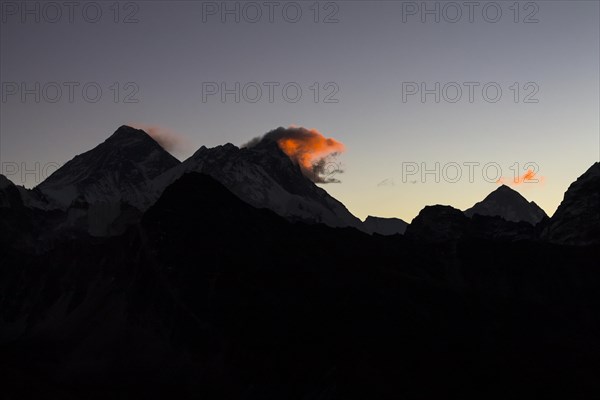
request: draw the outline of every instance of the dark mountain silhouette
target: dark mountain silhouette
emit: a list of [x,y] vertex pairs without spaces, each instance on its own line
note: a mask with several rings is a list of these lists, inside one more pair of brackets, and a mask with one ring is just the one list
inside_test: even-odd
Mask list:
[[24,243],[31,243],[32,239],[31,234],[33,229],[30,214],[24,205],[20,192],[17,187],[8,179],[4,175],[0,175],[0,240],[3,246],[20,247],[24,247]]
[[533,202],[529,202],[517,192],[505,185],[503,185],[491,193],[482,201],[477,203],[472,207],[464,211],[465,215],[470,217],[476,214],[487,216],[498,216],[503,218],[508,221],[517,222],[524,221],[534,225],[540,222],[543,218],[547,216],[543,210]]
[[8,179],[4,175],[0,175],[0,208],[15,207],[23,207],[23,202],[20,193],[16,185],[15,185]]
[[[179,229],[196,229],[198,233],[204,232],[210,235],[209,240],[213,240],[217,236],[231,237],[232,233],[229,227],[234,226],[245,227],[235,234],[246,237],[257,234],[277,236],[279,230],[290,227],[286,220],[267,209],[258,209],[246,203],[233,194],[223,185],[208,175],[193,172],[184,174],[166,189],[159,199],[144,215],[142,222],[143,226],[153,226],[153,230],[159,237],[161,232],[166,231],[174,233]],[[200,239],[196,234],[189,237],[191,243]],[[183,235],[178,235],[168,240],[180,240]]]
[[[371,235],[351,227],[332,227],[253,205],[248,199],[261,197],[261,181],[279,193],[311,199],[320,211],[331,201],[296,177],[294,166],[267,149],[250,152],[230,146],[202,150],[192,171],[180,173],[157,194],[150,193],[150,205],[142,211],[125,202],[117,219],[108,224],[111,235],[97,235],[77,228],[77,219],[102,218],[84,192],[74,198],[66,209],[33,208],[22,201],[24,193],[38,200],[39,192],[25,192],[0,176],[0,380],[3,398],[55,398],[306,399],[423,399],[452,397],[486,399],[557,397],[583,399],[599,397],[600,349],[599,244],[586,244],[594,234],[594,225],[580,222],[580,239],[567,235],[577,247],[539,238],[539,229],[526,222],[513,222],[499,216],[466,215],[450,206],[426,206],[400,236]],[[556,214],[565,218],[587,215],[590,220],[598,192],[595,166],[570,187],[561,207],[581,213]],[[226,185],[217,165],[236,177]],[[553,218],[545,227],[574,228]],[[193,171],[197,166],[221,177]],[[108,199],[123,199],[121,192]]]
[[461,211],[450,206],[437,205],[424,207],[407,228],[405,235],[412,239],[426,243],[454,243],[463,239],[467,241],[474,240],[489,240],[500,243],[527,240],[536,240],[539,232],[529,223],[523,221],[513,222],[498,216],[485,216],[477,214],[468,219]]
[[24,187],[13,184],[8,178],[3,175],[0,175],[0,207],[23,207],[47,210],[56,208],[56,206],[52,206],[41,192],[36,189],[27,189]]
[[600,163],[596,162],[568,188],[561,203],[549,222],[542,235],[546,239],[554,243],[573,245],[581,245],[600,244]]
[[438,205],[433,206],[428,206],[421,210],[406,229],[406,236],[421,240],[428,242],[441,242],[460,239],[467,230],[468,223],[468,219],[461,211],[450,206]]
[[383,235],[387,235],[404,234],[408,223],[398,218],[384,218],[380,217],[368,216],[363,223],[363,230],[371,234],[375,233]]

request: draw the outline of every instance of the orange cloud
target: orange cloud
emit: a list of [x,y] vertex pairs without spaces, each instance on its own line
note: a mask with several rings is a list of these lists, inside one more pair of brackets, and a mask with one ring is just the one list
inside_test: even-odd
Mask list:
[[516,186],[520,185],[524,183],[544,183],[545,178],[536,174],[533,170],[529,169],[523,175],[510,178],[501,177],[495,182],[501,185]]
[[291,137],[278,139],[278,143],[281,149],[291,158],[295,160],[305,168],[309,169],[320,160],[328,155],[341,153],[346,150],[343,144],[331,138],[326,138],[315,129],[306,131],[310,134],[302,137]]
[[275,141],[283,152],[293,161],[300,166],[303,174],[316,183],[323,183],[340,182],[331,175],[341,172],[338,164],[333,161],[333,157],[345,151],[345,146],[340,142],[332,138],[328,138],[315,129],[309,129],[302,127],[292,126],[288,128],[279,128],[269,132],[260,138],[256,138],[249,142],[245,147],[252,147],[263,141]]

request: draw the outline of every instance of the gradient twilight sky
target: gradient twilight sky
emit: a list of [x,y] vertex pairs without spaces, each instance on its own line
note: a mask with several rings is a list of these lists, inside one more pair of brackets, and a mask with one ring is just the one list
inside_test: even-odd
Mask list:
[[[279,126],[295,125],[313,128],[344,143],[347,151],[336,159],[345,172],[337,176],[343,183],[321,185],[361,219],[368,215],[395,216],[411,221],[426,204],[447,204],[466,210],[498,186],[483,179],[482,165],[496,162],[502,169],[502,175],[511,179],[515,162],[522,168],[528,162],[537,163],[543,184],[523,184],[514,188],[552,215],[569,184],[600,158],[599,93],[600,10],[598,1],[554,1],[518,2],[518,22],[514,23],[515,1],[479,2],[470,23],[466,2],[456,2],[464,14],[453,24],[457,11],[441,2],[362,1],[280,2],[269,21],[269,8],[261,1],[255,3],[182,1],[76,2],[71,22],[68,9],[61,5],[62,18],[53,23],[57,9],[43,8],[46,2],[28,2],[33,14],[19,15],[23,2],[0,1],[0,80],[2,84],[0,127],[2,172],[15,183],[33,187],[43,178],[45,165],[61,164],[102,142],[122,124],[135,123],[162,127],[184,138],[174,155],[183,160],[202,145],[213,146],[230,142],[238,145]],[[403,162],[425,163],[429,169],[452,162],[462,165],[462,178],[455,183],[415,174],[403,182]],[[432,93],[422,103],[419,94],[403,99],[403,82],[423,82],[430,88],[456,81],[463,89],[462,98],[454,103],[446,101],[457,93],[452,85],[437,104]],[[251,102],[256,93],[252,85],[238,104],[230,94],[223,103],[219,95],[202,97],[207,82],[226,83],[228,88],[253,82],[263,85],[262,99]],[[36,82],[47,89],[37,104],[33,95],[10,94],[22,83],[33,89]],[[502,88],[502,97],[495,103],[482,98],[482,85],[493,82]],[[95,82],[102,90],[102,97],[95,104],[82,97],[82,85]],[[281,87],[291,82],[301,87],[303,96],[295,103],[285,99]],[[431,8],[440,7],[440,21],[435,23],[433,15],[408,15],[413,6]],[[35,163],[40,163],[39,174],[11,174],[15,162],[35,171]],[[240,22],[232,15],[219,15],[221,8],[240,9]],[[64,82],[78,82],[72,103]],[[480,162],[470,183],[466,162]],[[471,104],[465,82],[478,82]],[[273,101],[269,102],[266,82],[276,82]],[[62,97],[53,103],[56,93],[52,81],[62,86]],[[537,86],[536,104],[523,101]],[[136,103],[123,102],[137,85]],[[337,86],[336,103],[323,101]],[[256,16],[256,4],[263,11],[258,23],[251,22]],[[498,7],[503,11],[497,23],[491,22]],[[514,102],[514,82],[520,87],[518,102]],[[320,90],[319,102],[313,98],[315,81]],[[98,22],[92,23],[98,7],[102,12]],[[302,12],[298,22],[292,22],[299,8]],[[524,19],[537,19],[538,23],[523,23]],[[447,169],[451,181],[456,170]],[[122,23],[127,16],[136,23]],[[294,98],[294,87],[286,93]],[[115,87],[120,89],[115,103]],[[35,21],[38,6],[40,22]]]

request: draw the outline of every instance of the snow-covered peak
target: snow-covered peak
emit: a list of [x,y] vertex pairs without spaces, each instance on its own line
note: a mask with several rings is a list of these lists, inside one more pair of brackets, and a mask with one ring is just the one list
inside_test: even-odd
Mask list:
[[154,181],[156,197],[169,185],[186,172],[200,172],[210,175],[225,186],[244,201],[258,208],[268,208],[289,219],[325,224],[337,227],[348,226],[361,227],[361,221],[350,213],[343,204],[338,201],[303,175],[299,167],[281,151],[275,142],[268,142],[248,148],[239,148],[230,143],[212,148],[202,147],[180,165],[161,175]]
[[90,203],[123,201],[142,209],[149,205],[150,182],[159,175],[179,164],[178,160],[165,151],[158,143],[143,131],[126,126],[122,126],[102,143],[93,149],[75,157],[60,168],[37,187],[52,201],[64,208],[68,207],[77,197],[82,196]]

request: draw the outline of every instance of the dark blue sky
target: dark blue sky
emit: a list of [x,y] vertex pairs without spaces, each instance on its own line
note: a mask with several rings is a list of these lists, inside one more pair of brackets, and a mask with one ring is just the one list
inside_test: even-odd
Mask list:
[[[30,2],[29,14],[21,15],[23,3],[2,1],[0,52],[2,91],[0,122],[2,172],[18,184],[33,185],[44,177],[44,166],[60,164],[103,141],[121,124],[134,123],[160,127],[182,139],[173,153],[182,160],[202,145],[212,146],[229,142],[239,145],[278,126],[297,125],[315,129],[346,144],[347,151],[336,160],[345,171],[339,177],[343,183],[323,186],[361,219],[368,214],[412,219],[424,205],[442,203],[465,209],[498,186],[483,179],[482,166],[493,163],[502,169],[502,176],[512,178],[516,162],[522,174],[527,162],[536,163],[544,183],[519,185],[515,188],[552,215],[569,184],[599,158],[599,9],[597,1],[549,1],[527,2],[479,2],[470,23],[466,3],[428,2],[394,2],[390,1],[278,2],[270,22],[266,2],[199,2],[195,1],[77,2],[71,20],[68,9],[60,5],[61,18],[43,2]],[[435,183],[435,175],[406,174],[408,163],[433,169],[440,164],[440,183]],[[439,82],[439,104],[432,92],[422,101],[420,93],[407,94],[412,87],[435,89]],[[235,88],[239,81],[239,103],[233,95],[208,94],[207,89]],[[11,172],[22,165],[34,171],[40,162],[39,172],[25,176]],[[453,163],[462,166],[462,178],[452,184]],[[471,183],[465,163],[478,162]],[[433,14],[422,14],[423,7],[440,10],[438,23]],[[239,11],[237,23],[234,14],[221,15],[223,7]],[[473,102],[469,102],[468,82],[473,82]],[[97,102],[92,102],[98,87],[103,91]],[[503,96],[493,103],[497,87]],[[73,102],[69,98],[68,84],[73,87]],[[454,102],[459,85],[463,96]],[[299,87],[303,94],[294,102]],[[269,102],[269,84],[274,98]],[[263,90],[259,99],[256,85]]]

